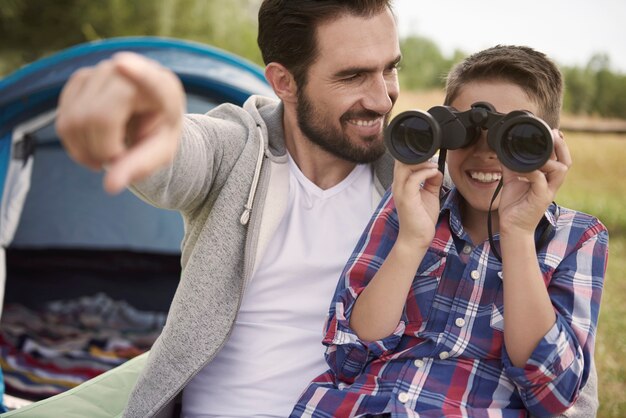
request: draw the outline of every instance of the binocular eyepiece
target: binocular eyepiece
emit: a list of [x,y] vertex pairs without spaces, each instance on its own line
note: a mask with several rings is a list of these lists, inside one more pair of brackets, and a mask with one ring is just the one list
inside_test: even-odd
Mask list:
[[398,160],[406,164],[417,164],[428,160],[440,149],[456,149],[468,146],[479,138],[482,130],[487,130],[487,142],[502,164],[515,172],[530,172],[543,166],[551,156],[553,149],[553,142],[550,127],[542,120],[527,111],[520,110],[504,114],[496,112],[493,106],[486,102],[478,102],[473,104],[470,110],[460,112],[450,106],[434,106],[426,112],[418,110],[403,111],[393,119],[385,131],[385,143],[391,154]]

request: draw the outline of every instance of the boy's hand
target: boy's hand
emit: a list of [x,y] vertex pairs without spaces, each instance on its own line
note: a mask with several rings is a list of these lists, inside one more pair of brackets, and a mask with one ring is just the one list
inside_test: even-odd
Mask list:
[[564,181],[568,170],[572,163],[571,155],[560,130],[554,129],[552,133],[554,144],[554,152],[551,159],[539,170],[528,173],[516,173],[503,166],[503,187],[498,210],[500,227],[500,232],[511,233],[534,233],[536,226],[547,208],[554,199],[558,190]]
[[176,151],[182,128],[182,117],[185,110],[185,95],[180,81],[173,73],[154,61],[133,53],[119,53],[109,60],[102,61],[96,67],[79,69],[68,81],[61,94],[58,109],[56,129],[70,156],[78,162],[95,170],[107,167],[107,173],[104,179],[104,188],[111,193],[117,193],[132,182],[144,178],[172,160]]
[[435,227],[439,212],[439,193],[443,179],[443,174],[439,171],[436,163],[430,161],[415,165],[406,165],[396,160],[394,170],[394,180],[392,186],[393,197],[398,213],[400,225],[398,241],[405,240],[419,246],[429,246],[435,234]]

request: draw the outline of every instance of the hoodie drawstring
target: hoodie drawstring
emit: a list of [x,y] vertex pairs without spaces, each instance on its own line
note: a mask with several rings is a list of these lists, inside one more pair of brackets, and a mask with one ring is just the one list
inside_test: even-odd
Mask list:
[[244,210],[240,218],[240,223],[245,226],[249,221],[253,203],[259,179],[264,153],[264,140],[262,131],[261,127],[257,124],[257,128],[259,132],[260,143],[254,175],[251,187],[249,193],[247,202],[244,206]]

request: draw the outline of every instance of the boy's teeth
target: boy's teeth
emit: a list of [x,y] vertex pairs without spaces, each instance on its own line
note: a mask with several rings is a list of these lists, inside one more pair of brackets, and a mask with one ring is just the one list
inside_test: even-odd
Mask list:
[[501,177],[501,173],[496,173],[474,172],[470,172],[470,175],[472,179],[477,180],[480,182],[484,182],[486,183],[495,181],[499,181]]

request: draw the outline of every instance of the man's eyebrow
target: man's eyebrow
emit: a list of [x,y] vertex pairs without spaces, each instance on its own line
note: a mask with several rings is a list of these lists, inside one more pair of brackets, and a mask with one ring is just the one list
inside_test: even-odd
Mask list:
[[[350,76],[355,74],[364,73],[374,72],[378,70],[377,68],[373,67],[362,67],[354,66],[356,67],[351,67],[343,69],[334,74],[338,78]],[[394,60],[390,61],[388,65],[384,68],[388,68],[395,67],[400,62],[402,58],[402,56],[400,53]]]

